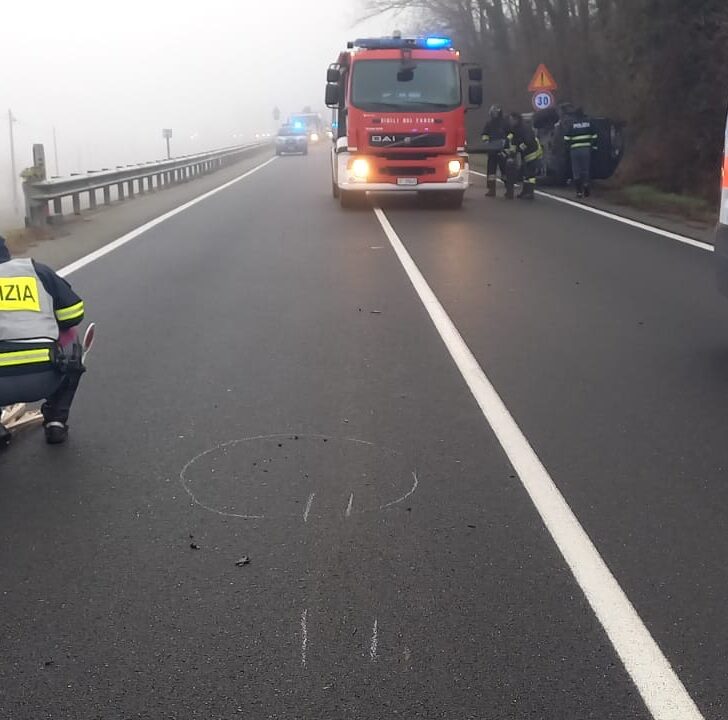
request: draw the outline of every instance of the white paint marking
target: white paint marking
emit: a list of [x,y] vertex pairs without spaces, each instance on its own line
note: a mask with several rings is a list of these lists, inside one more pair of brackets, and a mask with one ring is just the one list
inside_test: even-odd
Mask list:
[[[587,212],[645,231],[664,237],[710,252],[714,251],[713,245],[693,238],[675,233],[610,212],[603,210],[553,194],[542,191],[537,191],[536,194],[575,208]],[[471,173],[486,178],[486,174],[471,170]]]
[[378,645],[378,621],[375,617],[373,628],[371,644],[370,649],[370,659],[372,662],[376,661]]
[[348,517],[351,515],[353,503],[354,495],[355,494],[351,493],[345,513],[346,517]]
[[149,230],[191,207],[228,188],[257,172],[276,160],[277,157],[273,157],[235,178],[199,196],[148,222],[61,269],[57,273],[62,277],[66,277],[71,274],[135,239]]
[[417,476],[415,472],[412,473],[413,479],[413,486],[406,494],[395,500],[380,506],[380,510],[390,507],[402,502],[413,494],[417,490],[418,486],[418,480]]
[[304,522],[307,522],[308,517],[310,512],[313,501],[315,497],[315,493],[311,493],[309,497],[304,511],[303,518]]
[[374,212],[418,295],[466,383],[534,504],[542,519],[655,720],[704,720],[702,715],[579,522],[538,457],[409,254],[381,208],[375,208]]
[[307,618],[307,609],[305,609],[302,614],[301,619],[301,662],[303,667],[305,668],[307,663],[307,649],[308,641]]

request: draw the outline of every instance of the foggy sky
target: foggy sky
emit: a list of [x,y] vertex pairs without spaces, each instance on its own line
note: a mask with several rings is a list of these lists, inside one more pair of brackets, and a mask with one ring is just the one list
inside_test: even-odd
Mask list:
[[52,136],[56,127],[60,174],[163,158],[162,127],[174,129],[173,152],[183,154],[226,146],[275,129],[271,111],[277,105],[285,115],[308,105],[324,113],[323,96],[326,68],[348,40],[366,33],[389,34],[396,20],[387,17],[354,26],[361,11],[358,0],[127,0],[118,4],[94,0],[2,0],[3,39],[0,48],[0,227],[7,226],[11,183],[7,109],[11,107],[18,121],[14,126],[18,171],[31,164],[31,144],[44,142],[49,174],[56,174]]

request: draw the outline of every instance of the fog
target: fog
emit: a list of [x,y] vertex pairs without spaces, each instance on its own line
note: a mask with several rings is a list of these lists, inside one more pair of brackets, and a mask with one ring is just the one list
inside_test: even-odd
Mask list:
[[[185,154],[234,144],[275,129],[273,107],[278,107],[284,116],[308,105],[322,112],[325,69],[348,39],[367,33],[382,34],[392,30],[393,18],[381,18],[357,24],[361,11],[357,0],[268,1],[246,0],[134,0],[113,4],[89,0],[33,0],[3,0],[3,41],[0,45],[0,229],[22,223],[22,196],[19,201],[21,215],[13,214],[8,109],[13,109],[17,172],[30,165],[33,142],[44,142],[49,176],[162,158],[165,154],[162,127],[173,128],[172,154]],[[57,166],[53,141],[54,127],[57,140]]]

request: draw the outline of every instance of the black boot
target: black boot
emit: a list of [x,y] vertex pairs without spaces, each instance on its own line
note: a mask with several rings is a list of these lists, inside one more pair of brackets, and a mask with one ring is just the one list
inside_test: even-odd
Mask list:
[[514,199],[514,186],[512,185],[506,185],[505,195],[504,196],[505,198],[510,200]]
[[534,193],[534,186],[532,183],[524,182],[521,191],[518,196],[519,199],[529,200],[533,200],[535,196]]
[[68,427],[66,424],[59,421],[52,421],[44,424],[45,437],[48,444],[62,444],[66,441],[68,434]]
[[584,193],[583,184],[581,180],[577,180],[575,183],[576,187],[576,197],[580,199],[584,196]]
[[487,188],[486,197],[496,197],[496,180],[487,180]]
[[588,198],[591,194],[591,189],[589,184],[587,182],[584,187],[584,196]]

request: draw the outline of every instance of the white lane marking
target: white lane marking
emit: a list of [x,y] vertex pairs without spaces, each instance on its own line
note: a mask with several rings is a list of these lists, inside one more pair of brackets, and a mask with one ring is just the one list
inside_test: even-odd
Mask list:
[[303,518],[304,522],[307,522],[308,517],[310,512],[313,501],[315,497],[315,493],[311,493],[309,497],[304,511]]
[[345,513],[346,517],[348,517],[351,515],[353,503],[354,495],[355,494],[351,493]]
[[374,212],[409,278],[444,343],[542,519],[655,720],[704,720],[699,710],[614,577],[550,476],[423,276],[382,210],[375,207]]
[[390,507],[402,502],[413,494],[417,490],[418,486],[418,478],[415,472],[412,473],[413,479],[413,484],[410,490],[405,494],[399,498],[390,502],[380,506],[380,510]]
[[307,650],[308,640],[307,617],[308,610],[306,609],[302,612],[301,621],[301,664],[305,669],[307,662]]
[[[686,236],[675,233],[610,212],[596,208],[587,204],[581,203],[553,194],[542,191],[536,191],[536,194],[575,208],[587,212],[616,221],[629,226],[680,242],[706,251],[713,252],[715,248],[711,244]],[[471,170],[470,172],[485,178],[486,174]]]
[[371,644],[370,647],[370,659],[373,663],[375,661],[377,656],[378,642],[378,620],[375,618],[373,627]]
[[226,189],[257,172],[276,160],[275,156],[233,179],[199,196],[148,222],[61,269],[57,273],[62,277],[66,277],[89,264],[110,253],[133,240],[149,230],[193,206]]

